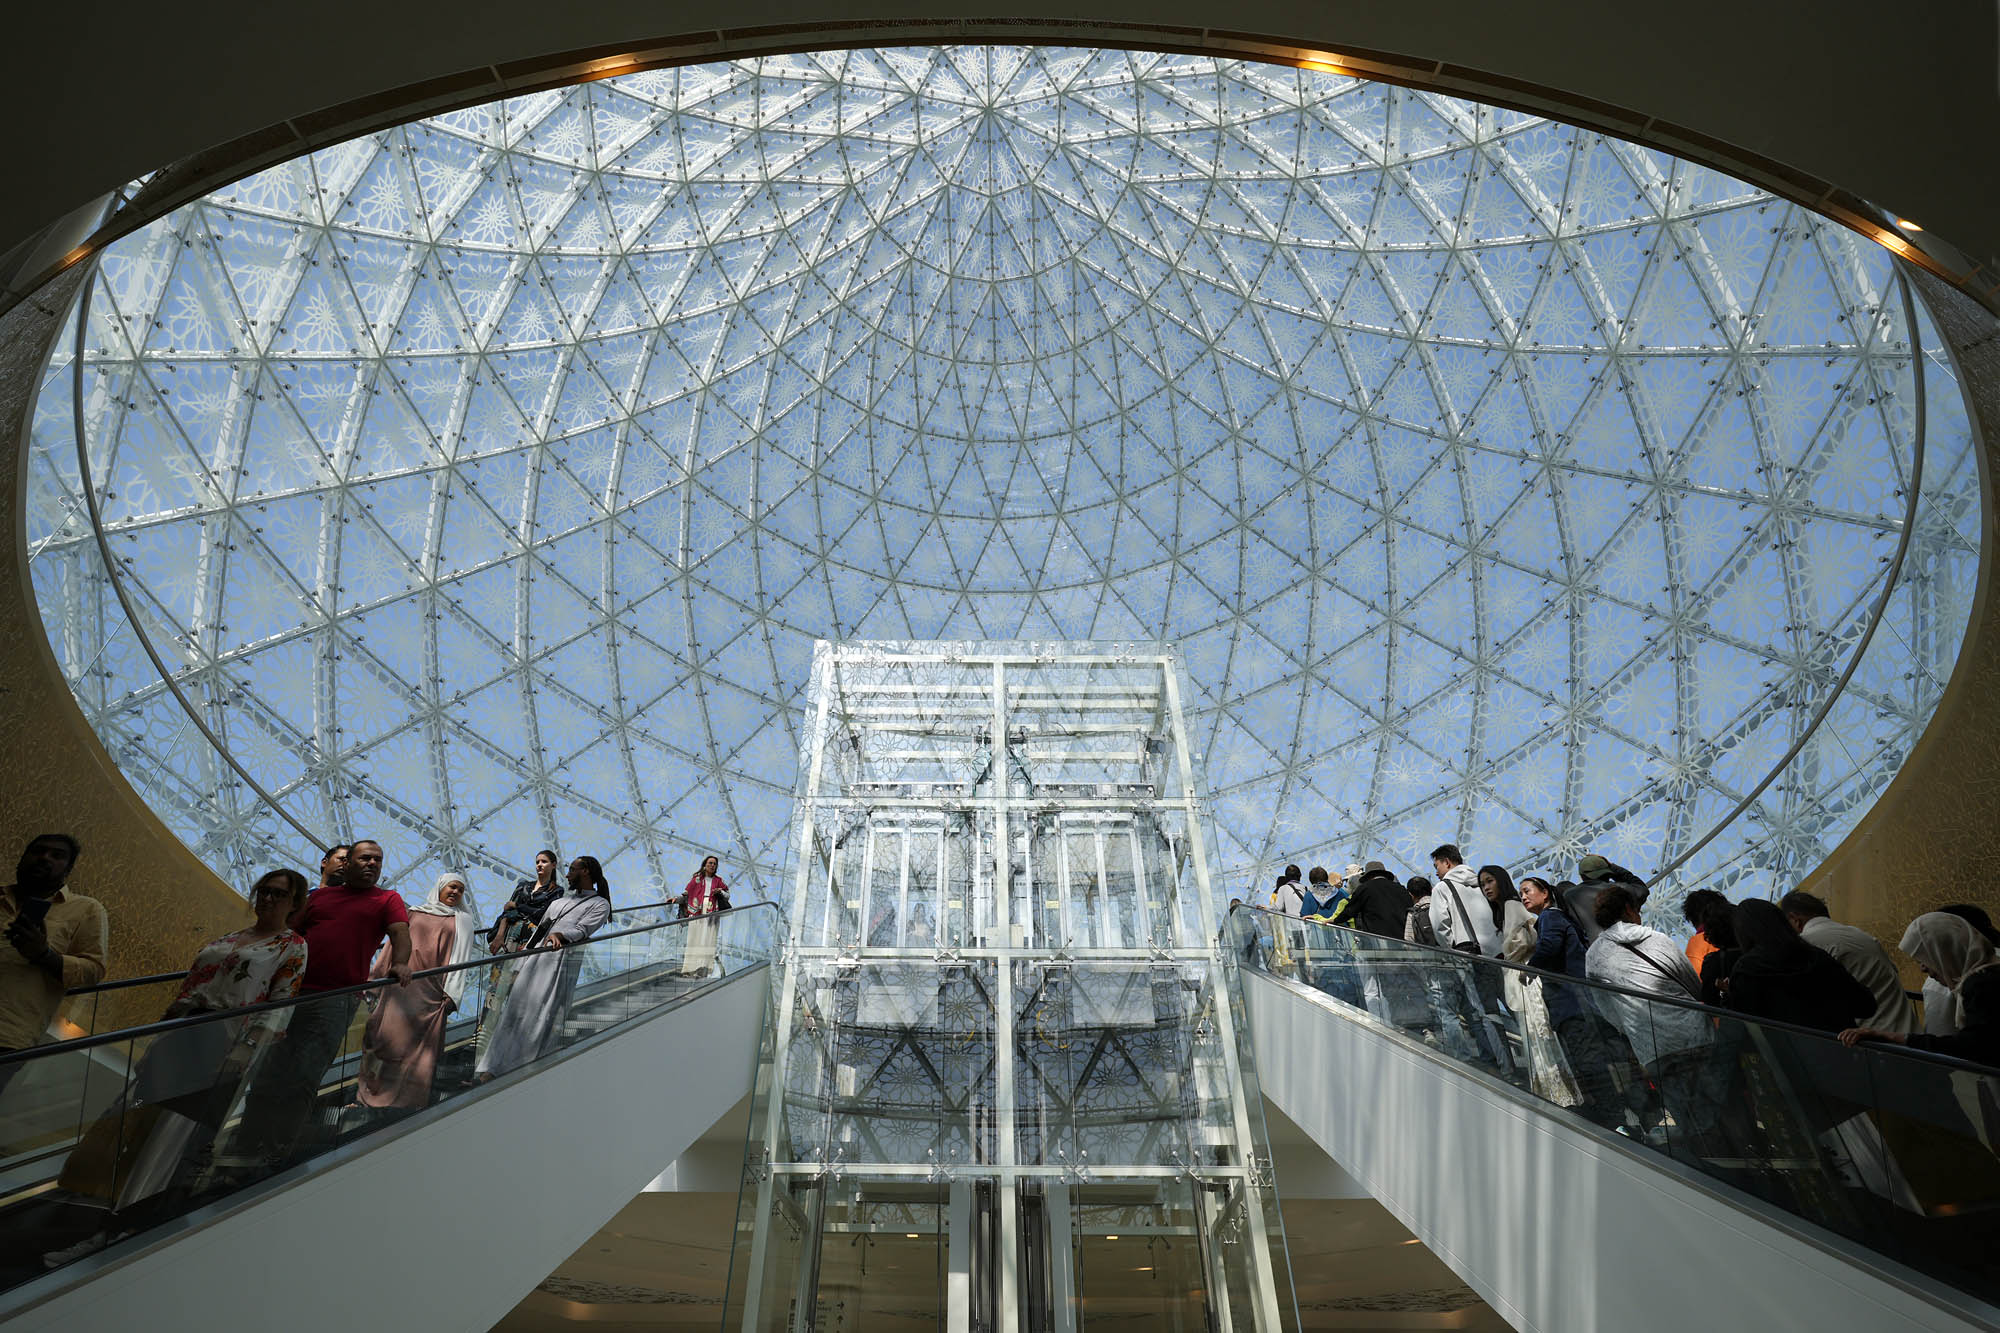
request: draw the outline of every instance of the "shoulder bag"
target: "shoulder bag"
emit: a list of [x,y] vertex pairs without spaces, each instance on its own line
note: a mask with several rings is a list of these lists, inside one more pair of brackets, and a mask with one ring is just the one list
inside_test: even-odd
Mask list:
[[1628,950],[1645,962],[1657,972],[1671,980],[1698,1003],[1702,998],[1698,990],[1690,991],[1683,978],[1657,961],[1632,942],[1617,939],[1615,943]]
[[1459,928],[1463,929],[1470,938],[1464,941],[1453,942],[1450,946],[1455,951],[1476,955],[1482,952],[1478,941],[1477,932],[1471,927],[1456,886],[1448,878],[1442,880],[1438,886],[1449,893],[1451,907]]

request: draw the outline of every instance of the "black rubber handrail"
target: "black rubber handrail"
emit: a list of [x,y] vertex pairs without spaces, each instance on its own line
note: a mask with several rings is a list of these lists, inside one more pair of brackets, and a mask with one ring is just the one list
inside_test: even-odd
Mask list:
[[[1547,970],[1526,963],[1385,936],[1347,926],[1339,926],[1325,920],[1295,917],[1245,903],[1232,906],[1228,913],[1253,912],[1270,919],[1339,931],[1360,940],[1386,940],[1404,949],[1420,950],[1460,961],[1460,966],[1475,962],[1521,972],[1533,977],[1678,1007],[1755,1026],[1793,1033],[1841,1045],[1836,1035],[1821,1029],[1748,1014],[1666,994],[1639,991],[1593,979]],[[1940,1053],[1913,1050],[1897,1043],[1866,1042],[1866,1050],[1951,1067],[1967,1067],[1999,1075],[2000,1069]]]
[[[64,1001],[80,996],[95,994],[144,985],[183,980],[187,975],[187,970],[120,979],[72,989],[65,992]],[[612,915],[616,918],[620,914],[674,906],[679,899],[671,899],[660,902],[639,904],[613,909]]]
[[[0,1067],[58,1053],[79,1051],[119,1041],[133,1040],[209,1022],[295,1007],[339,996],[356,995],[400,984],[386,977],[347,986],[231,1009],[206,1012],[82,1037],[67,1041],[24,1048],[0,1055]],[[505,953],[413,973],[411,980],[495,966],[522,955]],[[682,927],[705,918],[701,916],[641,925],[626,930],[594,935],[571,948],[652,931]],[[766,908],[783,919],[774,902],[762,901],[705,915],[709,918]]]

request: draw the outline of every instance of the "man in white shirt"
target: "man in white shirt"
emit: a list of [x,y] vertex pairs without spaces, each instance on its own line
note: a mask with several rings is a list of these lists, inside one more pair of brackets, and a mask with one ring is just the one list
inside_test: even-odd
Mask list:
[[[1513,1066],[1511,1055],[1489,1011],[1498,1006],[1501,975],[1496,967],[1475,971],[1471,963],[1454,964],[1439,957],[1424,970],[1426,991],[1437,1021],[1441,1048],[1456,1058],[1487,1064],[1509,1072]],[[1444,844],[1433,850],[1431,860],[1438,877],[1428,905],[1431,927],[1438,941],[1455,951],[1496,958],[1499,952],[1499,935],[1492,922],[1491,908],[1457,844]]]
[[1430,913],[1433,931],[1438,939],[1453,948],[1487,957],[1497,957],[1500,952],[1500,937],[1492,919],[1492,911],[1471,868],[1465,864],[1460,850],[1456,844],[1445,844],[1432,851],[1432,863],[1438,877],[1431,896]]
[[1800,890],[1785,894],[1779,904],[1793,928],[1807,942],[1832,956],[1852,977],[1875,994],[1879,1008],[1862,1026],[1908,1036],[1917,1030],[1916,1017],[1897,970],[1883,945],[1865,930],[1832,920],[1826,903],[1817,896]]
[[1284,872],[1278,879],[1271,899],[1271,910],[1295,918],[1301,917],[1304,898],[1301,882],[1302,873],[1298,865],[1293,864],[1286,867]]

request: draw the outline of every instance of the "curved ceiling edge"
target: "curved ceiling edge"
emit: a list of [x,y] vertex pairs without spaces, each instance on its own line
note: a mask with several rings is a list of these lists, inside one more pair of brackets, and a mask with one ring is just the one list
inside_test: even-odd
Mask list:
[[[41,623],[30,575],[25,528],[15,523],[0,548],[0,621],[11,628],[0,640],[0,676],[7,684],[0,701],[0,741],[13,759],[0,774],[0,808],[9,812],[9,834],[22,837],[42,828],[71,832],[86,849],[73,884],[106,904],[112,923],[110,978],[178,971],[200,943],[245,923],[241,885],[225,885],[126,778],[82,712],[50,642],[40,633],[24,631]],[[61,337],[69,322],[31,305],[0,315],[0,415],[10,423],[28,418],[50,341]],[[98,1031],[157,1019],[160,1000],[152,989],[141,988],[109,998],[94,1016]],[[25,446],[18,460],[0,453],[4,502],[16,515],[28,460]],[[54,294],[66,308],[80,275],[71,274]],[[4,432],[9,448],[26,433]]]
[[[1688,127],[1607,101],[1436,59],[1278,35],[1163,25],[1032,19],[927,19],[911,21],[856,20],[709,30],[569,51],[449,74],[272,123],[159,168],[126,188],[112,219],[56,256],[20,274],[1,269],[0,313],[60,272],[162,214],[279,161],[370,132],[491,100],[649,69],[801,51],[914,43],[998,41],[1095,46],[1241,58],[1336,72],[1526,111],[1644,145],[1723,171],[1830,218],[1958,287],[2000,314],[2000,277],[1942,237],[1910,224],[1834,182]],[[1,265],[36,250],[32,239],[0,257]]]
[[[1988,518],[1980,535],[1977,589],[1963,647],[1931,721],[1890,784],[1800,886],[1826,897],[1836,916],[1893,943],[1913,917],[1953,900],[1993,904],[1993,894],[1965,871],[1987,855],[1991,830],[2000,819],[2000,785],[1993,781],[1994,755],[2000,752],[2000,644],[2000,619],[1994,608],[1996,536],[1993,520],[2000,469],[1993,452],[2000,446],[2000,320],[1960,292],[1922,273],[1912,279],[1964,382],[1979,471],[1963,480],[1983,494]],[[1913,966],[1906,966],[1911,986],[1922,979]]]

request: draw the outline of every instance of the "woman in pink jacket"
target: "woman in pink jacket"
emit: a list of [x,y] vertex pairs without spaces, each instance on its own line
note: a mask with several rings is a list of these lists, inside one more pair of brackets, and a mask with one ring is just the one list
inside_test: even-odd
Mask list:
[[683,917],[691,919],[686,927],[682,976],[705,976],[715,969],[717,944],[716,927],[711,914],[730,908],[726,884],[719,878],[719,859],[711,854],[703,860],[699,869],[689,881],[679,900]]

